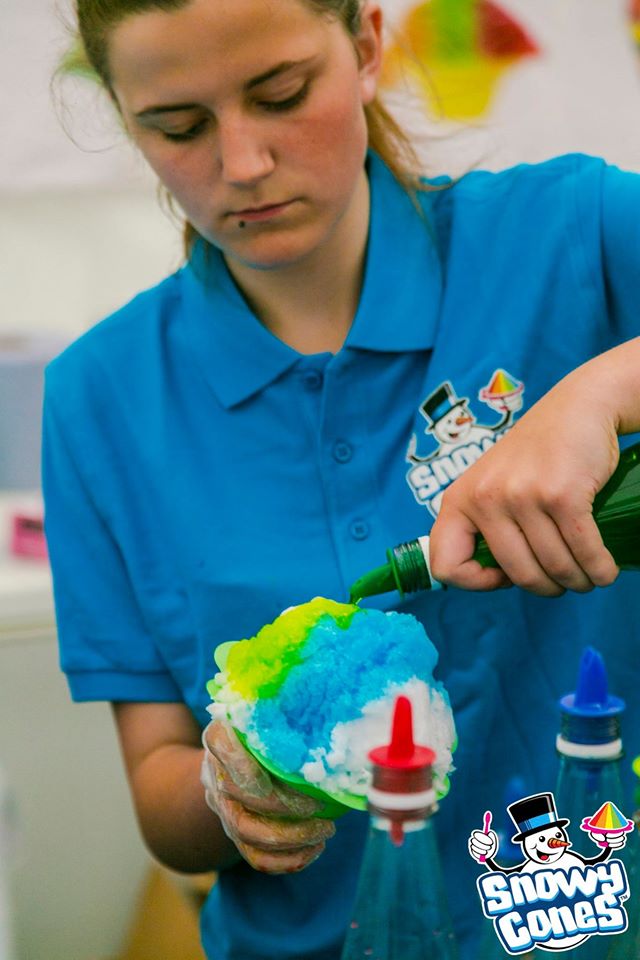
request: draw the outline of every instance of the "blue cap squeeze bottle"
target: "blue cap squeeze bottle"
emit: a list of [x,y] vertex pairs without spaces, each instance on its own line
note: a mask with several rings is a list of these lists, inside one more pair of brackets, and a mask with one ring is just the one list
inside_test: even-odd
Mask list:
[[576,691],[560,698],[560,729],[556,741],[556,747],[560,760],[555,792],[556,805],[561,817],[570,818],[573,829],[571,836],[572,849],[585,856],[593,856],[596,851],[586,832],[579,830],[582,819],[596,812],[606,800],[613,803],[621,810],[625,808],[620,769],[622,746],[620,720],[625,708],[624,701],[609,693],[606,669],[602,655],[590,646],[583,651],[580,663]]

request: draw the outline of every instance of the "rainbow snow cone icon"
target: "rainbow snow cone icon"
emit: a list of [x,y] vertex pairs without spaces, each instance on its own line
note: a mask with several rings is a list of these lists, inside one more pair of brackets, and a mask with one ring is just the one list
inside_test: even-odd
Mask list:
[[448,696],[442,685],[432,677],[438,654],[419,623],[412,615],[361,609],[354,605],[318,598],[286,611],[251,638],[221,645],[214,653],[219,671],[206,687],[214,702],[208,708],[213,717],[230,721],[247,748],[269,772],[324,802],[323,816],[336,816],[349,808],[366,810],[366,795],[371,776],[367,760],[368,751],[383,739],[389,728],[395,698],[402,693],[412,701],[417,737],[432,744],[437,756],[434,766],[434,784],[441,797],[447,792],[455,732]]
[[522,396],[524,389],[524,384],[513,377],[504,370],[498,368],[488,384],[480,390],[479,396],[481,400],[500,412],[510,411],[514,412],[522,407]]
[[603,840],[597,841],[597,845],[604,848],[608,846],[604,836],[613,834],[617,835],[634,830],[634,820],[628,820],[621,812],[614,803],[606,801],[593,816],[583,818],[581,825],[581,829],[589,833],[603,835]]

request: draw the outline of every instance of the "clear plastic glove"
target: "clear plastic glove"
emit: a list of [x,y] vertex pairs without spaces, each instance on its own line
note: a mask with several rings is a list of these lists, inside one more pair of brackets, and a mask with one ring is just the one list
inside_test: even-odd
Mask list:
[[291,873],[300,871],[317,859],[324,849],[326,840],[335,834],[335,826],[331,820],[312,818],[320,808],[318,801],[277,781],[268,774],[243,747],[230,724],[216,719],[203,732],[204,755],[201,776],[208,806],[217,814],[226,833],[236,846],[242,857],[255,869],[269,873]]

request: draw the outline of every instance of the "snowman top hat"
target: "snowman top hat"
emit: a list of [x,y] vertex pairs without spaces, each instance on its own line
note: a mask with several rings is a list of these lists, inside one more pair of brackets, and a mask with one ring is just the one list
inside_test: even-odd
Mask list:
[[520,800],[508,806],[509,814],[519,832],[511,838],[513,842],[522,842],[524,838],[536,832],[554,826],[563,827],[569,823],[569,819],[559,819],[556,811],[554,798],[552,793],[541,793]]

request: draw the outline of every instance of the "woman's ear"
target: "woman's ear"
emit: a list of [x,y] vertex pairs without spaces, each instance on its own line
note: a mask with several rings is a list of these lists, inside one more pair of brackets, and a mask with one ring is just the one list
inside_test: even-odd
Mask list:
[[376,95],[382,62],[382,52],[383,14],[380,6],[374,2],[365,2],[362,9],[360,30],[354,40],[359,62],[359,69],[362,101],[364,105],[370,104]]

